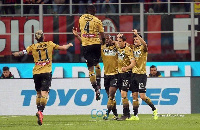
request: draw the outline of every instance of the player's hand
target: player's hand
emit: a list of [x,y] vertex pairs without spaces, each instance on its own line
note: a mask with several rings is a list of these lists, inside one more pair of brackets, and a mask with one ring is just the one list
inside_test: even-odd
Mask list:
[[72,31],[75,36],[78,36],[77,28],[75,28],[73,27]]
[[136,35],[137,34],[137,30],[135,29],[131,31]]
[[122,71],[125,72],[127,71],[127,67],[122,67]]
[[74,45],[72,43],[68,43],[68,44],[70,47]]
[[11,53],[16,57],[20,55],[19,52],[13,52],[15,53]]
[[118,35],[117,33],[117,38],[122,37],[124,35],[120,33]]

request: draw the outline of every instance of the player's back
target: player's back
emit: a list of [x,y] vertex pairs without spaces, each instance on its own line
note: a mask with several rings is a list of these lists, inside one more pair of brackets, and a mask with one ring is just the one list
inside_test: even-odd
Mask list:
[[32,52],[33,58],[34,58],[35,66],[33,70],[33,74],[47,73],[52,71],[52,54],[54,49],[58,49],[56,48],[60,45],[57,45],[54,43],[50,41],[48,42],[42,42],[34,44],[33,44],[27,48],[27,53]]
[[100,44],[99,33],[100,32],[104,32],[103,26],[101,20],[100,20],[96,17],[90,14],[85,14],[81,16],[79,20],[80,31],[81,31],[82,46],[84,46],[96,44]]

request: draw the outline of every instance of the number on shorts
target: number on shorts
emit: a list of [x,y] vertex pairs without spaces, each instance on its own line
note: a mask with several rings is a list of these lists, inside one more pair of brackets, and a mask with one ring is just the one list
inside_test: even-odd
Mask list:
[[122,85],[126,87],[128,86],[129,82],[129,80],[123,80],[123,81]]
[[144,89],[145,87],[143,83],[139,83],[139,89]]
[[118,79],[115,79],[115,83],[112,85],[117,86]]

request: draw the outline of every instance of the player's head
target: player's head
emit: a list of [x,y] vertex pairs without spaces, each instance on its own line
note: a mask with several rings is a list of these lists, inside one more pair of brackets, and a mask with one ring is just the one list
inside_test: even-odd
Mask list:
[[[135,34],[133,37],[134,42],[134,46],[135,44],[136,46],[141,44],[141,42],[137,36]],[[139,33],[138,35],[142,38],[142,37]]]
[[7,67],[3,67],[3,73],[4,77],[7,77],[5,78],[9,77],[10,73],[9,68]]
[[96,7],[92,4],[91,4],[89,5],[88,5],[86,9],[86,13],[90,14],[95,15],[96,11]]
[[122,34],[122,35],[118,37],[118,40],[125,42],[126,41],[126,37]]
[[111,45],[113,40],[113,37],[107,34],[105,36],[105,42],[107,45]]
[[123,36],[123,34],[119,33],[118,33],[117,36],[117,41],[120,39],[118,38]]
[[126,39],[127,38],[123,35],[119,37],[117,41],[118,41],[119,48],[120,47],[124,47]]
[[42,30],[38,30],[35,34],[35,39],[39,42],[43,42],[44,38],[44,34]]
[[156,75],[157,71],[157,69],[155,65],[151,65],[153,66],[150,66],[150,74],[154,76]]

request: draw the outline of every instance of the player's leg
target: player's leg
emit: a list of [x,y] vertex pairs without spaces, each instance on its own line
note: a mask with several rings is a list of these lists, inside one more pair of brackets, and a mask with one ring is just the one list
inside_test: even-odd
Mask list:
[[138,96],[138,92],[132,92],[133,102],[133,109],[134,115],[130,118],[125,120],[130,120],[128,121],[135,120],[139,120],[138,113],[139,103]]
[[128,103],[127,93],[129,88],[129,84],[130,80],[129,82],[130,77],[129,77],[128,73],[121,73],[123,74],[119,74],[119,80],[118,78],[119,84],[119,88],[121,88],[121,94],[123,106],[123,115],[118,119],[119,121],[124,120],[125,120],[130,117],[129,102]]
[[112,108],[111,108],[114,116],[113,117],[114,120],[117,120],[118,119],[118,115],[116,105],[115,94],[117,90],[117,87],[110,87],[109,92],[110,92],[110,96],[109,100],[112,100],[113,104],[112,102]]
[[96,79],[97,87],[96,96],[96,100],[100,100],[100,96],[101,82],[101,71],[99,63],[99,60],[101,56],[101,45],[99,44],[96,44],[92,45],[91,51],[92,53],[91,52],[93,62],[92,60],[92,63],[94,67],[95,65]]
[[95,66],[96,77],[97,85],[101,90],[101,69],[99,63]]
[[130,117],[129,103],[128,100],[127,96],[127,92],[123,90],[121,90],[121,94],[123,107],[123,114],[118,120],[120,121],[125,120]]
[[40,110],[42,113],[47,103],[49,91],[49,89],[51,86],[52,74],[50,73],[45,73],[41,75],[43,76],[42,79],[42,84],[41,91],[41,95],[40,108],[41,106]]
[[140,98],[148,104],[151,108],[153,112],[153,115],[155,120],[158,119],[157,110],[152,102],[149,97],[146,96],[146,93],[140,93]]
[[110,85],[111,87],[109,89],[109,99],[112,100],[113,100],[112,111],[114,115],[113,118],[115,120],[119,119],[118,118],[118,116],[116,106],[115,94],[118,88],[118,75],[117,74],[112,76],[112,81],[111,79]]
[[96,76],[97,85],[100,90],[101,87],[101,69],[99,64],[99,60],[101,56],[101,45],[99,44],[95,44],[93,48],[93,56],[95,68]]
[[85,60],[86,58],[87,67],[88,65],[89,75],[90,81],[92,85],[92,86],[94,89],[96,93],[96,99],[97,101],[100,100],[100,91],[97,85],[96,76],[96,75],[94,71],[94,67],[95,65],[94,60],[94,56],[93,52],[92,48],[93,50],[93,45],[89,45],[91,46],[87,46],[83,47],[83,52]]
[[104,120],[107,120],[109,116],[109,114],[111,110],[111,109],[108,104],[110,104],[109,98],[109,94],[110,82],[110,76],[108,75],[104,75],[104,84],[105,90],[107,94],[108,98],[107,106],[107,110],[105,115],[103,117]]
[[[97,85],[96,76],[94,70],[94,66],[91,67],[88,67],[89,71],[89,75],[90,81],[92,85],[92,86],[94,89],[96,93],[96,99],[97,101],[100,100],[100,89]],[[87,65],[89,66],[89,64]]]
[[40,75],[39,74],[35,74],[34,76],[33,74],[33,77],[35,85],[35,89],[37,93],[36,100],[36,105],[39,112],[40,103],[41,95],[40,87],[41,89],[41,82]]
[[149,97],[146,96],[146,88],[147,76],[144,74],[140,74],[142,75],[138,75],[140,76],[138,77],[140,81],[139,82],[139,88],[140,98],[148,104],[151,108],[153,112],[153,115],[155,120],[158,119],[157,112],[157,110],[152,102]]
[[138,113],[139,104],[138,95],[139,87],[138,89],[137,77],[136,79],[135,74],[132,73],[131,75],[131,79],[130,90],[132,91],[133,103],[133,111],[134,115],[129,119],[126,120],[139,120]]
[[40,77],[41,81],[41,87],[40,89],[41,93],[40,102],[40,106],[36,115],[38,118],[38,124],[41,125],[42,125],[43,119],[43,112],[47,103],[48,98],[49,88],[51,86],[52,74],[50,73],[44,73],[39,75],[42,77]]
[[36,102],[37,107],[38,111],[36,114],[36,115],[38,119],[37,123],[38,121],[38,125],[42,125],[42,122],[43,116],[40,110],[40,106],[41,96],[41,88],[42,84],[40,83],[42,83],[41,79],[41,75],[39,74],[35,74],[37,75],[33,75],[33,77],[35,85],[35,90],[37,91]]

